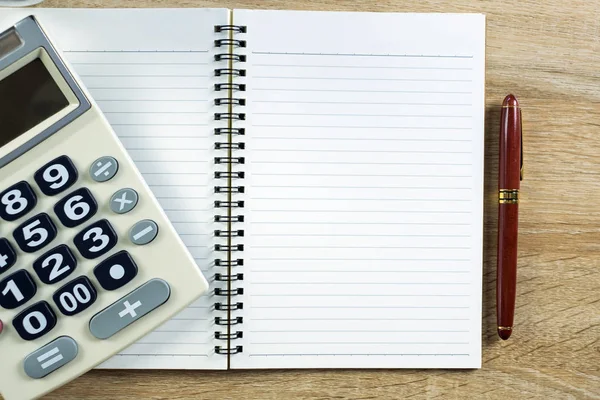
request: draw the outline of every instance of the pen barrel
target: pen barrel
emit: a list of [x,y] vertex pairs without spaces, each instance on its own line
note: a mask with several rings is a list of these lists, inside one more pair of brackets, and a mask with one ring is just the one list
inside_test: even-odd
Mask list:
[[517,269],[518,218],[518,204],[501,204],[499,206],[498,247],[497,274],[497,322],[499,327],[508,327],[512,328],[513,324],[514,316],[516,293]]

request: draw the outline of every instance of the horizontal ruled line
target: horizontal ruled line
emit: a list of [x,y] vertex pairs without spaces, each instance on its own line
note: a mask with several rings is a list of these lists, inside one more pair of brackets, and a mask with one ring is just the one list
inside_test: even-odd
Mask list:
[[[392,274],[401,273],[438,273],[459,274],[470,273],[470,270],[376,270],[372,269],[366,270],[361,270],[347,269],[342,272],[347,273],[388,273]],[[295,270],[269,269],[254,269],[253,267],[252,272],[268,272],[287,273],[339,273],[343,271],[337,270],[320,269],[318,270],[303,269]],[[444,259],[439,261],[445,261]]]
[[342,104],[365,105],[398,105],[421,106],[472,106],[472,103],[424,103],[402,102],[371,102],[349,101],[321,101],[313,100],[309,101],[287,100],[252,100],[252,103],[283,103],[306,104]]
[[251,90],[256,91],[274,91],[297,92],[343,92],[366,93],[402,93],[425,94],[467,94],[471,96],[472,92],[456,91],[421,91],[399,90],[370,90],[348,89],[302,89],[280,88],[266,88],[256,87]]
[[[208,62],[71,62],[71,65],[117,65],[121,66],[128,65],[141,65],[145,66],[152,65],[208,65]],[[69,51],[65,53],[70,53]]]
[[280,125],[275,124],[271,125],[265,124],[253,124],[253,127],[271,127],[294,128],[333,128],[366,129],[389,129],[418,130],[472,130],[472,128],[458,127],[431,127],[389,126],[359,126],[355,125],[345,126],[323,125],[294,125],[286,124],[288,125],[278,124]]
[[347,296],[356,297],[472,297],[469,295],[442,294],[429,295],[427,294],[418,295],[412,294],[401,295],[403,294],[384,295],[382,294],[359,294],[355,293],[339,294],[311,294],[307,293],[305,294],[297,295],[275,294],[250,294],[250,297],[298,297],[296,296],[305,297],[349,297]]
[[253,321],[319,321],[469,321],[469,318],[252,318]]
[[424,307],[415,306],[411,307],[411,306],[405,307],[407,306],[331,306],[327,305],[309,306],[257,306],[255,305],[251,307],[254,309],[290,309],[288,310],[297,309],[468,309],[471,307],[465,306],[422,306]]
[[196,74],[192,75],[187,74],[173,75],[142,75],[138,74],[120,75],[114,74],[116,75],[106,74],[79,74],[80,77],[89,77],[108,78],[112,78],[114,77],[119,78],[123,77],[134,78],[169,78],[176,77],[180,78],[197,77],[209,77],[209,75],[200,75]]
[[[433,223],[411,222],[404,222],[400,223],[396,222],[334,222],[328,222],[327,225],[394,225],[399,226],[406,225],[441,226],[470,226],[470,223]],[[282,224],[291,225],[289,224],[298,225],[323,225],[323,222],[305,222],[301,221],[297,222],[281,221],[271,222],[251,221],[252,224],[262,225],[265,224]]]
[[340,116],[345,118],[350,117],[395,117],[418,118],[472,118],[472,115],[436,115],[414,114],[359,114],[337,113],[292,113],[270,112],[253,112],[253,115],[271,115],[294,116]]
[[[292,234],[284,234],[278,233],[274,234],[252,233],[252,236],[273,237],[426,237],[430,238],[437,237],[469,237],[472,235],[462,234],[438,235],[416,234]],[[353,210],[348,212],[354,212]],[[294,212],[293,210],[290,211]]]
[[272,356],[276,357],[287,356],[285,357],[293,356],[297,356],[301,357],[306,356],[310,357],[321,356],[470,356],[470,354],[447,354],[425,353],[359,353],[324,353],[302,354],[280,353],[250,353],[248,357],[268,357]]
[[350,186],[342,185],[338,186],[324,185],[319,186],[313,185],[252,185],[253,188],[310,188],[345,189],[409,189],[413,190],[417,189],[432,190],[472,190],[472,187],[433,187],[399,186]]
[[411,142],[472,142],[472,139],[420,139],[412,138],[408,139],[398,138],[358,138],[344,137],[340,138],[338,137],[334,138],[312,137],[292,137],[288,136],[282,137],[256,136],[253,136],[252,139],[286,140],[316,140],[323,141],[327,140],[336,141],[370,141],[368,142],[377,141],[402,142],[402,143]]
[[123,54],[130,53],[128,54],[147,53],[152,53],[156,54],[163,53],[170,53],[168,54],[177,53],[191,54],[198,53],[208,53],[208,50],[137,50],[133,51],[125,50],[69,50],[64,53],[100,53],[108,54],[112,53]]
[[277,342],[268,342],[250,341],[250,344],[259,345],[277,345],[281,346],[288,345],[329,345],[333,344],[344,345],[466,345],[470,342],[382,342],[384,341],[376,342],[365,342],[357,341],[347,342],[345,341],[341,342],[337,341],[321,342],[283,342],[285,341]]
[[[355,161],[344,162],[338,161],[334,162],[314,161],[287,161],[283,160],[273,161],[265,161],[253,160],[252,163],[257,164],[257,163],[268,164],[328,164],[326,165],[334,164],[332,165],[347,164],[355,165],[358,163]],[[417,163],[375,162],[360,162],[361,165],[416,165],[439,166],[470,166],[473,164],[467,163]]]
[[312,53],[290,52],[279,52],[257,51],[253,51],[252,54],[279,55],[306,56],[320,56],[363,57],[389,57],[412,58],[451,58],[472,59],[474,56],[464,55],[420,55],[398,54],[373,54],[351,53]]
[[[415,202],[413,201],[422,202],[430,201],[433,202],[469,202],[473,200],[469,199],[446,198],[424,199],[417,198],[413,199],[392,199],[370,198],[326,198],[317,198],[313,197],[309,198],[289,197],[282,198],[260,197],[250,197],[250,199],[255,200],[300,200],[304,201],[308,200],[331,201],[337,202],[341,200],[346,201],[371,201],[394,202]],[[270,211],[268,210],[261,210],[264,211]]]
[[[470,285],[470,282],[401,282],[369,282],[368,285],[376,285],[380,286],[385,285],[391,285],[395,286],[400,285],[434,285],[439,286],[450,285],[448,286],[457,285]],[[268,282],[254,281],[253,284],[256,285],[331,285],[334,283],[330,281],[324,282],[310,282],[312,281],[304,282],[290,282],[280,281]],[[362,286],[366,284],[363,282],[341,282],[337,281],[334,285],[358,285]]]
[[[249,332],[260,333],[373,333],[373,330],[248,330]],[[463,333],[470,332],[467,330],[379,330],[379,329],[375,332],[380,333]]]
[[470,259],[452,259],[448,258],[434,259],[406,258],[384,258],[386,259],[378,258],[315,258],[303,258],[293,257],[291,258],[252,258],[252,260],[259,261],[268,261],[272,260],[283,261],[345,261],[349,260],[362,261],[441,261],[439,262],[448,261],[459,261],[470,262]]
[[264,63],[256,64],[256,63],[252,65],[255,67],[291,67],[314,68],[339,68],[362,69],[388,69],[411,70],[459,70],[470,71],[474,68],[456,67],[419,67],[397,66],[383,66],[379,65],[375,66],[346,65],[319,65],[297,64],[276,64]]
[[[405,150],[407,151],[399,150],[348,150],[336,149],[332,150],[322,149],[290,149],[284,148],[276,149],[254,148],[251,150],[258,152],[258,151],[267,152],[295,152],[304,153],[308,152],[315,153],[359,153],[363,154],[376,153],[408,154],[471,154],[471,151],[425,151]],[[363,164],[357,162],[354,164]]]
[[412,82],[472,82],[472,79],[424,79],[402,78],[365,78],[343,77],[317,77],[283,76],[263,76],[257,75],[252,78],[265,79],[287,79],[294,80],[292,79],[304,80],[325,80],[332,81],[330,80],[349,81],[389,81]]

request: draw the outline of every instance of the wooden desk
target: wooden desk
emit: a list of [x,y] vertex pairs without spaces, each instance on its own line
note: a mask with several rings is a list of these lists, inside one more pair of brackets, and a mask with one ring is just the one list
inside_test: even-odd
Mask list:
[[[346,0],[280,0],[276,1],[242,0],[133,0],[126,2],[114,0],[45,0],[46,7],[117,7],[121,6],[262,8],[365,11],[478,12],[487,14],[487,64],[486,195],[484,251],[483,369],[475,371],[358,370],[342,371],[237,371],[231,372],[181,371],[92,371],[48,397],[52,399],[247,399],[322,399],[479,398],[600,399],[600,12],[597,3],[581,1],[456,0],[444,2],[437,0]],[[499,103],[508,91],[516,94],[524,108],[525,178],[522,187],[519,278],[516,329],[510,341],[502,342],[496,337],[495,306],[496,200]]]

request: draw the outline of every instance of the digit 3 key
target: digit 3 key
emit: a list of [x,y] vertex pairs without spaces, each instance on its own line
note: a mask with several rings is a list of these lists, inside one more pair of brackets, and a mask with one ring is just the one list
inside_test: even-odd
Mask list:
[[3,363],[0,379],[0,392],[6,400],[36,398],[70,381],[126,347],[180,311],[208,289],[207,283],[126,152],[87,91],[65,63],[36,20],[31,16],[10,27],[0,27],[0,273],[0,351]]

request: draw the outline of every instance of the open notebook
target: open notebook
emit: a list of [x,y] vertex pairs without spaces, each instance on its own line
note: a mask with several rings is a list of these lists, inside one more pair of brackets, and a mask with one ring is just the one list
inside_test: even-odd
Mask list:
[[241,368],[477,368],[481,362],[481,316],[485,23],[484,15],[344,13],[208,9],[72,10],[3,10],[0,19],[19,19],[33,12],[52,35],[88,88],[127,148],[201,268],[212,283],[212,291],[169,322],[102,366],[110,368],[187,368],[210,369]]

